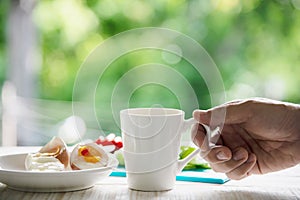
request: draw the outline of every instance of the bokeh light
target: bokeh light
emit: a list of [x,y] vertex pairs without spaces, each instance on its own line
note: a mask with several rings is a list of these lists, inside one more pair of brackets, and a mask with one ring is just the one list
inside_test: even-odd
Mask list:
[[[0,88],[11,78],[10,71],[19,69],[12,69],[11,60],[16,57],[11,50],[11,35],[24,35],[22,27],[17,27],[11,32],[10,27],[12,12],[20,12],[16,16],[30,16],[34,24],[33,31],[34,44],[29,49],[34,48],[35,54],[27,57],[26,63],[32,63],[36,66],[30,66],[35,72],[33,97],[43,102],[36,111],[44,116],[46,111],[48,116],[37,121],[56,123],[63,120],[73,113],[70,113],[74,82],[81,65],[92,50],[107,39],[115,35],[131,29],[149,27],[157,27],[168,28],[182,33],[192,38],[204,47],[217,65],[223,79],[228,101],[238,98],[258,97],[257,96],[298,103],[300,102],[299,84],[300,64],[300,0],[275,0],[271,1],[253,0],[192,0],[188,1],[180,0],[157,0],[149,1],[127,0],[104,0],[82,1],[73,0],[13,1],[18,3],[19,9],[12,9],[12,3],[8,0],[1,0],[0,5]],[[164,47],[178,53],[177,55],[164,51],[146,50],[142,52],[133,52],[113,62],[99,82],[101,93],[97,94],[97,109],[102,111],[102,117],[106,118],[107,111],[105,105],[109,104],[112,87],[125,72],[137,66],[149,63],[160,63],[166,65],[182,74],[191,85],[199,100],[199,108],[206,109],[212,106],[207,86],[202,77],[197,74],[181,56],[180,47],[176,46]],[[170,91],[158,85],[145,85],[135,91],[130,101],[130,106],[145,106],[155,104],[165,105],[171,107],[179,107],[178,103]],[[97,127],[95,122],[87,120],[87,130],[99,135],[99,130],[90,130]],[[109,131],[111,125],[108,121],[103,129]],[[26,82],[29,77],[21,76],[16,78]],[[126,87],[130,88],[133,83],[129,80]],[[85,83],[87,89],[89,85],[88,78]],[[86,91],[82,91],[81,96],[85,97]],[[156,96],[148,99],[144,96]],[[123,44],[118,44],[121,49]],[[140,78],[148,74],[142,74]]]

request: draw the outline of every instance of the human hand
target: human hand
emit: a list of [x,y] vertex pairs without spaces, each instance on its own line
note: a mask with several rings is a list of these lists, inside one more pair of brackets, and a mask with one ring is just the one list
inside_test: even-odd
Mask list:
[[202,155],[210,164],[213,170],[225,173],[230,179],[241,179],[253,174],[262,174],[279,170],[294,166],[300,162],[300,106],[293,104],[265,99],[250,99],[246,100],[239,100],[227,103],[223,105],[205,111],[201,110],[194,111],[194,117],[198,122],[208,125],[215,124],[214,119],[220,120],[225,110],[226,115],[223,121],[224,125],[215,147],[208,149],[205,143],[205,130],[201,125],[195,126],[192,135],[194,143],[202,149]]

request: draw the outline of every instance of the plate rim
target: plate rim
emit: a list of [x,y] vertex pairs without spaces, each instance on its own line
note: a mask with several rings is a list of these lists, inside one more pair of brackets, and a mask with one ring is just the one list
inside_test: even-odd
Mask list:
[[[96,183],[102,179],[107,178],[113,170],[115,168],[118,166],[118,161],[112,153],[109,158],[113,160],[108,167],[95,168],[80,170],[56,171],[27,171],[24,167],[24,170],[13,170],[0,168],[0,183],[6,185],[6,187],[14,190],[30,192],[66,192],[82,190],[88,189],[93,187]],[[64,183],[70,182],[70,177],[74,177],[76,179],[86,177],[87,177],[82,185],[80,184],[72,184],[65,186],[54,186],[53,181],[47,186],[47,184],[40,185],[36,184],[42,180],[42,179],[52,177],[55,179],[59,177],[62,178]],[[25,156],[29,153],[15,153],[13,154],[0,155],[0,159],[4,157],[15,156]],[[31,182],[28,186],[24,184],[24,180],[26,180],[31,176]],[[101,179],[91,180],[91,177],[97,176],[100,175]],[[7,180],[7,176],[14,176],[14,179]],[[66,182],[63,180],[69,180]],[[16,180],[22,181],[20,182]]]
[[[111,155],[109,155],[110,159],[114,159],[112,160],[117,162],[115,163],[117,164],[108,166],[95,168],[86,169],[76,170],[55,171],[30,171],[25,169],[23,170],[5,169],[0,166],[0,172],[19,174],[28,174],[35,175],[33,174],[44,175],[52,175],[56,174],[59,175],[64,174],[68,174],[73,175],[71,174],[90,173],[96,173],[105,172],[117,168],[118,164],[118,160],[114,157]],[[0,155],[0,159],[4,157],[21,156],[25,156],[29,153],[16,153],[12,154]]]

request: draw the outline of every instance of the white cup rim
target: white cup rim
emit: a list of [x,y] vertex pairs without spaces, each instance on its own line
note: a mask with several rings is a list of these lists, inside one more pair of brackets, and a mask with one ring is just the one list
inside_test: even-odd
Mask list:
[[[120,111],[120,114],[124,114],[132,116],[144,116],[149,117],[149,116],[153,117],[170,116],[179,116],[184,115],[184,111],[180,110],[181,109],[167,108],[127,108],[129,109],[124,109]],[[152,114],[151,112],[152,110]]]
[[[122,133],[123,133],[132,138],[144,140],[152,138],[158,135],[163,127],[166,125],[164,124],[170,120],[178,119],[183,120],[184,120],[184,118],[185,112],[181,110],[172,108],[154,107],[143,107],[139,108],[131,108],[125,109],[120,111],[121,127]],[[133,127],[137,127],[139,129],[145,130],[151,125],[152,127],[152,123],[159,123],[159,127],[156,127],[157,130],[151,132],[151,135],[136,135],[131,133],[131,128],[127,127],[126,123],[125,122],[122,126],[122,119],[126,121],[129,120]],[[143,121],[144,120],[148,121],[146,122],[148,123],[142,126],[139,124],[139,120]],[[138,120],[138,123],[136,123],[136,120]]]

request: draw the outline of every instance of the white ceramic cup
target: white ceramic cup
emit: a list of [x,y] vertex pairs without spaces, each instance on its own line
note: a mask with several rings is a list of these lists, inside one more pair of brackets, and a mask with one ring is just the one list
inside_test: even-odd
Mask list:
[[[184,159],[178,160],[179,156],[180,142],[182,133],[186,132],[193,124],[197,123],[194,119],[184,120],[184,112],[181,110],[166,108],[133,108],[120,111],[120,116],[123,144],[123,151],[125,164],[127,175],[127,180],[129,188],[144,191],[161,191],[173,189],[176,180],[176,176],[193,157],[201,151],[197,149]],[[211,131],[208,126],[204,126],[208,134],[208,139],[209,139]]]

